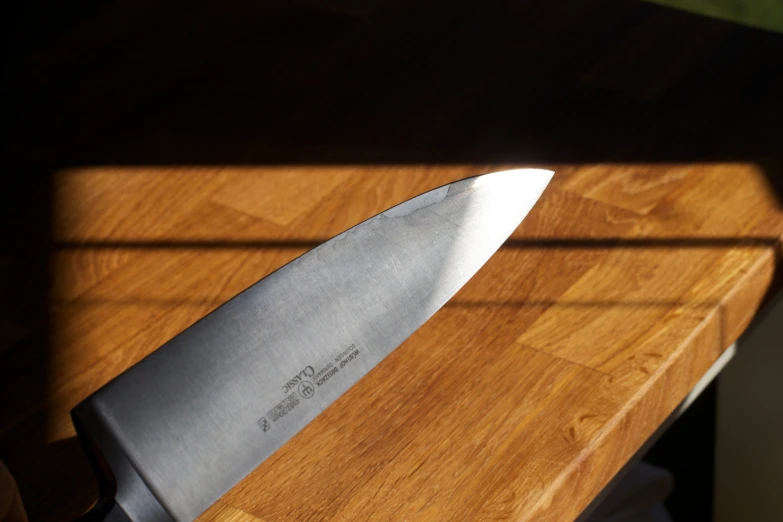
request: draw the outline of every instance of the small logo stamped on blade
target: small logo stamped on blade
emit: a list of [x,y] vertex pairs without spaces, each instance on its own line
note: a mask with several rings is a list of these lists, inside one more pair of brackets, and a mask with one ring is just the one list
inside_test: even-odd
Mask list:
[[301,371],[283,384],[282,389],[283,393],[287,394],[294,389],[300,383],[306,380],[306,378],[312,378],[315,373],[315,369],[311,366],[307,366]]
[[302,398],[307,399],[311,398],[315,393],[315,388],[310,381],[304,381],[298,385],[298,390],[299,394]]
[[271,425],[267,419],[265,418],[267,417],[263,417],[257,421],[258,424],[261,428],[264,433],[268,431],[271,427]]

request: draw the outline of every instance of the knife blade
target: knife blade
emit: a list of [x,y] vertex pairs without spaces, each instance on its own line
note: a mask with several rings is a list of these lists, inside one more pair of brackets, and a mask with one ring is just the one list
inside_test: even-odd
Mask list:
[[554,173],[537,169],[516,169],[463,179],[414,197],[353,227],[280,268],[201,319],[83,401],[72,412],[73,422],[101,481],[101,500],[88,516],[94,520],[131,521],[192,521],[324,410],[430,318],[475,274],[518,226],[542,194]]

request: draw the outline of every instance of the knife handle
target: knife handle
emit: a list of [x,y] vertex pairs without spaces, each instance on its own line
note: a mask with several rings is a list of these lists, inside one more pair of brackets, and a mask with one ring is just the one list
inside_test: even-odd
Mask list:
[[107,498],[100,501],[88,512],[74,522],[132,522],[123,509],[112,498]]

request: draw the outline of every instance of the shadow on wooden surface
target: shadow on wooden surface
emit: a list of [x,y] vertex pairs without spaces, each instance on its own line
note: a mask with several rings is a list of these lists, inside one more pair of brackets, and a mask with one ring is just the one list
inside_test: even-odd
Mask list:
[[[596,237],[594,238],[572,238],[509,239],[500,247],[507,249],[541,248],[550,249],[571,249],[686,248],[727,248],[748,247],[767,248],[776,246],[780,239],[773,237],[744,238],[730,237],[682,237],[662,238],[650,237],[628,238]],[[151,249],[176,249],[191,250],[214,249],[308,249],[317,247],[330,238],[317,239],[253,240],[226,240],[222,239],[208,240],[109,240],[55,241],[52,247],[56,250],[101,249]]]
[[[48,257],[52,249],[93,248],[311,248],[320,242],[311,240],[227,242],[210,241],[53,243],[50,236],[51,173],[75,165],[339,164],[433,163],[752,162],[762,166],[779,199],[783,189],[783,167],[779,150],[783,127],[783,36],[633,1],[616,0],[549,2],[453,2],[447,7],[428,2],[318,2],[314,0],[293,5],[277,2],[81,2],[76,6],[44,1],[16,4],[4,23],[6,37],[5,89],[7,149],[2,195],[3,257],[8,257],[1,312],[33,333],[0,355],[3,371],[12,377],[0,380],[0,396],[4,397],[1,455],[19,476],[24,496],[43,499],[41,506],[28,506],[33,515],[46,509],[46,492],[35,491],[24,462],[12,456],[15,413],[42,397],[47,385],[48,337]],[[590,239],[509,241],[506,248],[606,248],[667,247],[764,246],[772,239]],[[48,469],[60,474],[82,454],[72,440],[44,447],[46,424],[42,418],[37,430],[24,433],[25,455],[42,455]],[[57,483],[68,485],[67,475],[56,475]]]

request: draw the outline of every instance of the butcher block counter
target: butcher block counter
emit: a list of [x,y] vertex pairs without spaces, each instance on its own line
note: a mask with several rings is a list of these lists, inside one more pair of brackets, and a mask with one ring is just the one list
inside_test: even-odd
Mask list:
[[[591,165],[532,165],[555,170],[554,178],[535,208],[488,263],[431,319],[364,378],[201,516],[200,521],[387,520],[572,520],[578,516],[661,425],[777,289],[783,216],[773,185],[760,167],[747,164],[595,164]],[[521,165],[219,167],[88,167],[60,171],[54,178],[49,340],[45,395],[33,403],[22,402],[4,422],[3,437],[6,444],[22,441],[26,430],[45,418],[47,443],[30,458],[37,466],[23,489],[28,511],[38,520],[59,520],[78,515],[97,497],[97,485],[75,437],[69,411],[82,399],[249,285],[347,228],[412,196],[462,178]],[[50,449],[58,457],[69,469],[47,472]],[[7,377],[23,386],[24,372]]]

